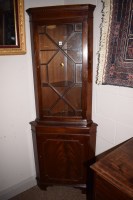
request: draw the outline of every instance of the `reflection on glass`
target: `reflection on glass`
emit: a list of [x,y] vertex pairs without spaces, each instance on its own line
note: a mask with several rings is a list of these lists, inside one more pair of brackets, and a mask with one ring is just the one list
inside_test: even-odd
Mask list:
[[[57,44],[62,45],[67,38],[72,34],[73,30],[73,24],[68,24],[70,25],[64,24],[60,25],[51,25],[46,27],[46,32]],[[59,41],[61,42],[63,43],[59,43]]]
[[63,117],[72,116],[81,116],[82,112],[82,104],[81,100],[82,90],[82,23],[77,23],[75,24],[69,24],[41,26],[38,27],[39,38],[40,62],[40,72],[42,96],[42,100],[43,112],[44,116],[65,116]]
[[16,14],[15,10],[16,4],[15,0],[0,0],[0,45],[16,45],[17,41],[16,36],[16,19],[15,21],[16,17],[15,14]]

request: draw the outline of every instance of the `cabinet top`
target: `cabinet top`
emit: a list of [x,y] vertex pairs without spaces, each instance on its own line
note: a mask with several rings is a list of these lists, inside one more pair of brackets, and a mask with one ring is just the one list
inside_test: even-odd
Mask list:
[[96,173],[107,181],[112,184],[116,187],[120,189],[124,192],[128,194],[129,196],[133,197],[133,138],[132,138],[126,142],[100,160],[91,166],[91,167]]
[[80,4],[76,5],[64,5],[56,6],[40,7],[30,8],[25,11],[29,14],[30,18],[30,20],[34,21],[38,21],[47,19],[48,20],[53,19],[54,16],[57,19],[77,17],[93,17],[93,13],[95,6],[96,5],[86,4]]

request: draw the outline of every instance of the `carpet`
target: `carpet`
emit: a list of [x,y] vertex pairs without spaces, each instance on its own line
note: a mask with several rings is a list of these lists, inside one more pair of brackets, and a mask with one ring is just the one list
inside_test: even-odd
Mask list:
[[48,187],[47,190],[42,190],[37,186],[34,187],[10,199],[11,200],[86,200],[86,195],[81,193],[82,192],[78,189],[72,188],[73,187],[60,186],[56,186]]
[[102,17],[101,31],[100,42],[100,48],[98,54],[98,59],[97,80],[97,84],[101,84],[114,85],[128,87],[133,87],[133,0],[102,0],[103,4]]

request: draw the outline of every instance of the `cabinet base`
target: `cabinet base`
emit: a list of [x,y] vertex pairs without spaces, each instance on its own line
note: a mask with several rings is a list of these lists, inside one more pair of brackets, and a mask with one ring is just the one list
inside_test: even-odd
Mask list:
[[86,194],[87,192],[87,185],[86,184],[76,185],[69,185],[71,184],[67,185],[66,184],[64,185],[60,184],[62,185],[58,184],[51,184],[47,183],[49,184],[41,182],[37,179],[37,183],[38,187],[42,190],[47,190],[48,187],[54,187],[55,185],[58,186],[73,187],[73,188],[81,190],[82,194]]
[[91,181],[90,174],[88,170],[89,166],[95,158],[95,151],[96,129],[97,125],[93,123],[89,126],[85,127],[75,126],[48,126],[35,122],[31,123],[32,127],[35,159],[37,175],[37,179],[38,185],[41,189],[45,189],[49,186],[57,185],[70,186],[81,189],[83,191],[85,191]]

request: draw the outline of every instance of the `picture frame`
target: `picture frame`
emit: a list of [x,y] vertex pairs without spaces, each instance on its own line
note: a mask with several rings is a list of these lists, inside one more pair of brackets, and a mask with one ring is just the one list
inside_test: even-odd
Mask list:
[[0,36],[0,55],[16,55],[25,54],[26,52],[26,48],[25,29],[25,24],[24,5],[24,0],[3,0],[3,3],[2,0],[0,2],[0,9],[1,13],[0,18],[0,31],[1,29]]

